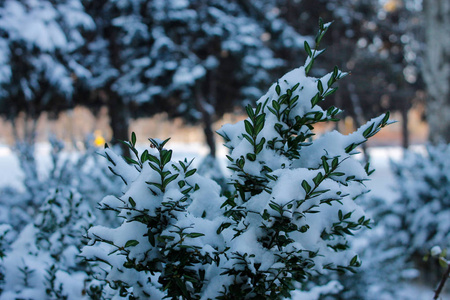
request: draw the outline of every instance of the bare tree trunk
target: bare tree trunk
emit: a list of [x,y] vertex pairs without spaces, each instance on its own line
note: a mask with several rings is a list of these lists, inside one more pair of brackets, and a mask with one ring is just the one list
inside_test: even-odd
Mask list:
[[409,139],[408,120],[409,120],[408,113],[408,107],[405,99],[404,98],[401,109],[402,122],[402,146],[405,150],[406,149],[408,148],[410,143]]
[[434,144],[442,142],[450,143],[450,37],[450,1],[446,0],[423,0],[425,20],[425,38],[426,44],[424,56],[424,64],[423,73],[427,88],[428,93],[427,110],[426,114],[429,127],[429,141]]
[[108,92],[109,97],[107,101],[108,111],[109,116],[110,120],[110,126],[112,131],[113,137],[112,144],[119,145],[123,156],[129,156],[129,148],[119,141],[127,141],[130,139],[129,132],[129,115],[127,103],[126,105],[121,98],[113,92]]
[[196,99],[197,109],[202,113],[203,128],[207,144],[210,149],[210,153],[209,155],[215,158],[216,154],[215,133],[212,127],[213,124],[214,108],[211,104],[208,103],[203,94],[200,86],[196,86]]
[[443,289],[446,281],[450,276],[450,265],[449,263],[446,270],[442,276],[442,278],[435,292],[434,298],[432,299],[436,300],[439,299],[439,296]]

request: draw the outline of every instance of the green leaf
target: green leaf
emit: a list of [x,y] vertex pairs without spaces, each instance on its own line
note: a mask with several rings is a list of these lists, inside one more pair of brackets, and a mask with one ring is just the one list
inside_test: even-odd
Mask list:
[[109,153],[105,153],[105,155],[108,161],[109,161],[115,168],[116,164],[112,158],[107,154]]
[[256,108],[255,111],[255,115],[261,114],[260,113],[262,109],[262,103],[258,103]]
[[140,243],[136,240],[128,240],[125,245],[124,247],[126,248],[129,247],[133,247],[139,244]]
[[351,266],[354,266],[357,262],[358,258],[356,254],[351,260],[350,263]]
[[186,189],[181,191],[182,194],[186,195],[194,188],[191,187],[190,187],[186,188]]
[[160,163],[159,159],[155,156],[150,154],[148,157],[148,159],[150,162],[154,162],[158,167],[160,164]]
[[332,163],[332,169],[336,169],[338,165],[338,157],[334,157],[336,158],[333,158]]
[[166,165],[171,160],[172,156],[172,150],[161,150],[161,158],[162,162],[161,160],[162,165]]
[[130,197],[128,198],[130,199],[128,199],[132,207],[135,207],[136,205],[135,201]]
[[274,115],[277,116],[277,111],[276,111],[272,108],[271,107],[267,107],[270,112]]
[[125,159],[128,164],[132,164],[139,165],[139,164],[136,160],[132,159],[129,157],[124,156],[123,158]]
[[323,174],[320,172],[314,177],[313,181],[316,187],[317,186],[321,183],[321,182],[323,178]]
[[159,165],[156,165],[156,167],[153,163],[149,162],[150,167],[154,170],[160,174],[161,174],[161,169],[160,171]]
[[318,92],[311,100],[311,107],[312,107],[316,106],[321,99],[320,95]]
[[319,18],[319,27],[320,31],[323,31],[324,29],[324,23],[322,18]]
[[261,114],[256,117],[255,124],[258,125],[262,125],[260,124],[264,125],[265,121],[265,113],[263,113]]
[[312,57],[312,52],[310,47],[308,43],[307,42],[306,40],[304,43],[304,48],[307,53],[309,57]]
[[357,146],[357,145],[353,143],[351,144],[345,148],[345,152],[348,153],[355,149]]
[[301,185],[307,194],[311,191],[311,186],[305,181],[307,180],[303,180]]
[[280,104],[275,100],[273,100],[272,103],[273,108],[278,112],[280,109]]
[[165,242],[167,240],[172,241],[176,238],[175,237],[166,235],[161,235],[157,237],[158,240],[162,242]]
[[152,144],[154,148],[159,149],[159,144],[157,140],[150,138],[149,139],[149,140],[151,144],[151,146]]
[[299,231],[302,233],[304,233],[310,228],[309,225],[304,225],[300,227]]
[[162,191],[163,190],[163,186],[159,183],[151,182],[146,182],[147,184],[152,185],[156,187]]
[[318,90],[320,94],[323,94],[324,88],[323,90],[323,85],[321,81],[322,80],[318,80],[317,85]]
[[185,176],[186,178],[191,176],[198,170],[196,169],[193,169],[189,170],[189,171],[185,173]]
[[255,135],[254,134],[254,130],[252,125],[248,120],[244,120],[245,127],[245,131],[251,136]]
[[309,195],[312,197],[317,196],[319,195],[327,192],[331,190],[329,189],[324,189],[326,190],[315,191]]
[[321,112],[316,112],[315,115],[314,119],[316,122],[320,121],[323,116],[323,113]]
[[260,122],[262,123],[257,123],[257,125],[255,127],[255,135],[257,135],[261,132],[264,127],[264,122]]
[[247,153],[247,154],[246,156],[249,161],[255,161],[256,159],[256,155],[253,153]]
[[258,154],[262,151],[265,141],[265,139],[264,136],[256,147],[256,154]]
[[278,96],[280,95],[281,91],[281,86],[280,88],[279,84],[277,84],[275,89]]
[[313,57],[307,66],[306,66],[305,70],[305,74],[308,75],[308,74],[311,69],[314,62],[314,58]]
[[170,139],[171,138],[167,138],[167,139],[163,141],[160,145],[161,149],[162,149],[165,145]]
[[244,167],[245,163],[245,159],[241,156],[242,157],[236,160],[236,165],[240,168],[242,169]]
[[149,154],[148,150],[145,150],[141,155],[141,159],[140,157],[141,163],[143,163],[148,160]]
[[330,87],[333,85],[336,80],[336,77],[334,76],[334,72],[330,77],[327,83],[327,86]]
[[[290,99],[289,105],[291,109],[295,107],[297,105],[296,103],[299,98],[299,95],[294,96],[291,100]],[[297,115],[296,117],[298,117]]]
[[273,202],[271,203],[269,203],[269,207],[271,208],[275,211],[281,214],[281,209],[279,205]]
[[190,238],[197,238],[203,236],[205,236],[205,234],[201,233],[188,233],[186,236]]
[[322,165],[326,174],[329,172],[329,163],[328,165],[327,158],[324,156],[322,156]]
[[366,139],[372,131],[375,124],[373,123],[363,132],[363,135]]
[[151,230],[150,228],[147,233],[149,243],[150,243],[153,248],[155,245],[155,237],[152,231]]
[[179,174],[175,174],[173,175],[168,178],[164,179],[163,184],[163,186],[166,186],[171,182],[177,178]]
[[331,95],[335,93],[338,89],[338,87],[334,87],[336,88],[332,88],[326,93],[325,93],[324,97],[330,96]]
[[246,109],[247,114],[251,119],[253,118],[255,114],[254,115],[254,111],[251,105],[249,105],[251,104],[247,105],[245,109]]
[[332,77],[336,79],[338,75],[339,71],[338,67],[336,65],[333,70],[333,72]]
[[217,234],[219,234],[225,229],[231,226],[233,224],[231,223],[222,223],[217,230]]
[[247,134],[243,134],[243,137],[253,146],[254,144],[254,140]]
[[131,143],[133,147],[136,145],[136,136],[135,132],[132,132],[131,137]]
[[345,173],[341,172],[334,172],[329,175],[331,176],[337,176],[337,177],[345,175]]
[[385,115],[382,120],[381,123],[382,124],[384,125],[385,124],[388,122],[390,116],[390,112],[389,111],[385,113]]

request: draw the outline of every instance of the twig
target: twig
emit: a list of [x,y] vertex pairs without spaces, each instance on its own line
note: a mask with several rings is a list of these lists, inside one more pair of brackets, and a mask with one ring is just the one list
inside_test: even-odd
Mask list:
[[434,298],[432,299],[437,300],[439,297],[440,293],[441,293],[447,279],[449,278],[450,274],[450,264],[448,264],[447,268],[443,275],[439,284],[435,292]]

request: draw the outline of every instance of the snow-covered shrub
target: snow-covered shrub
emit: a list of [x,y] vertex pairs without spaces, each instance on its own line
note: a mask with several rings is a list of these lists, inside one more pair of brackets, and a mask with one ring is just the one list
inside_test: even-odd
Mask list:
[[[84,153],[71,154],[63,151],[64,144],[55,139],[50,139],[52,147],[50,154],[51,163],[47,174],[39,174],[36,162],[42,158],[35,156],[34,145],[20,144],[16,149],[24,177],[23,184],[24,190],[2,187],[0,191],[0,299],[13,299],[17,298],[38,299],[79,299],[85,294],[101,290],[101,285],[90,284],[89,289],[87,283],[92,281],[90,274],[92,267],[84,262],[78,257],[79,251],[83,244],[83,236],[94,219],[92,214],[99,198],[108,192],[120,191],[120,179],[104,175],[106,165],[93,147],[88,147]],[[97,223],[108,223],[103,213]],[[73,283],[70,278],[78,282]]]
[[1,265],[4,276],[4,283],[1,288],[0,299],[86,299],[90,284],[95,287],[96,282],[91,279],[89,275],[91,267],[78,256],[83,243],[83,236],[94,221],[90,206],[82,200],[78,193],[67,190],[52,190],[40,208],[34,222],[26,226],[13,241],[9,248],[4,251]]
[[37,165],[39,158],[36,153],[34,144],[20,143],[16,145],[15,152],[19,160],[21,169],[23,173],[23,190],[7,187],[0,188],[0,205],[2,209],[0,213],[0,223],[10,224],[15,230],[19,230],[34,220],[35,216],[51,189],[74,189],[81,194],[82,198],[94,208],[97,204],[99,199],[106,194],[120,191],[122,187],[121,180],[113,176],[105,176],[106,166],[102,157],[96,153],[98,149],[92,146],[92,141],[88,139],[85,142],[86,151],[64,152],[64,143],[54,138],[50,138],[51,149],[49,166],[43,174],[39,172]]
[[437,260],[423,261],[425,257],[433,246],[438,245],[448,249],[450,240],[450,145],[430,146],[425,153],[419,152],[407,151],[404,158],[400,161],[390,163],[396,179],[393,185],[397,196],[392,199],[380,199],[368,197],[363,201],[367,204],[366,208],[372,215],[375,222],[374,229],[365,236],[362,245],[360,240],[359,245],[361,257],[365,262],[359,272],[354,277],[341,278],[340,282],[345,286],[342,294],[357,298],[370,300],[381,299],[416,299],[415,294],[409,297],[401,295],[402,289],[402,284],[407,284],[414,280],[421,280],[432,290],[442,274],[442,270]]
[[407,152],[405,157],[401,162],[392,164],[396,179],[396,188],[399,192],[399,197],[392,209],[392,214],[398,217],[399,242],[407,248],[407,255],[423,257],[433,246],[438,245],[446,248],[450,247],[450,145],[441,144],[437,146],[428,146],[426,155],[415,152]]
[[[384,253],[384,262],[380,260],[379,265],[389,270],[395,265],[398,271],[395,273],[401,275],[405,269],[415,268],[420,271],[415,274],[423,274],[423,278],[435,282],[440,276],[440,271],[437,263],[424,263],[423,258],[433,246],[439,245],[447,249],[450,245],[450,145],[441,144],[437,146],[428,145],[426,153],[408,151],[400,162],[392,162],[392,169],[395,175],[395,188],[399,196],[393,201],[381,201],[375,211],[375,217],[383,230],[380,235],[372,240],[378,252]],[[397,278],[400,280],[408,278]]]
[[12,241],[13,237],[11,233],[13,233],[14,232],[9,224],[1,224],[0,227],[0,294],[2,293],[4,285],[5,274],[5,270],[3,266],[3,260],[5,256],[6,251],[9,249],[9,246]]
[[124,222],[117,228],[95,226],[89,230],[90,244],[81,251],[85,257],[102,265],[106,272],[103,278],[110,285],[109,295],[134,299],[154,298],[213,299],[280,299],[291,296],[291,291],[301,288],[311,275],[332,270],[342,271],[351,270],[360,265],[359,257],[349,250],[346,236],[371,223],[354,200],[367,191],[363,183],[371,172],[368,165],[364,168],[352,155],[356,153],[355,149],[388,123],[389,114],[375,118],[347,137],[334,130],[314,139],[314,128],[317,123],[337,120],[338,108],[323,109],[320,105],[327,96],[335,92],[334,82],[347,75],[336,68],[320,79],[307,76],[315,59],[322,52],[316,48],[329,25],[321,23],[315,50],[304,44],[309,57],[304,66],[289,72],[271,86],[267,93],[258,100],[255,108],[247,106],[248,119],[233,125],[226,125],[218,132],[225,140],[225,145],[230,149],[228,167],[233,173],[228,180],[234,189],[228,197],[221,197],[219,187],[216,183],[197,174],[187,161],[171,161],[172,151],[165,148],[167,141],[151,140],[150,148],[139,154],[135,148],[136,138],[134,134],[128,144],[135,158],[122,159],[109,149],[104,150],[112,172],[122,178],[126,185],[123,195],[105,197],[101,203],[102,208],[115,211]]
[[220,162],[217,158],[207,154],[199,164],[197,172],[202,176],[213,180],[221,186],[222,193],[226,193],[230,191],[230,186],[224,171],[221,166]]

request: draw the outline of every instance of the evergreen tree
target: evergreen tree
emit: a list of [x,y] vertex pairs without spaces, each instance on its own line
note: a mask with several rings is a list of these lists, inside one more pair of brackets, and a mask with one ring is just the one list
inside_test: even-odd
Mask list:
[[[17,129],[14,122],[19,112],[24,112],[30,125],[25,135],[31,140],[35,133],[35,124],[37,119],[43,111],[57,112],[72,106],[72,98],[77,88],[90,78],[90,72],[80,65],[77,52],[84,43],[83,32],[93,29],[94,24],[91,18],[84,13],[84,8],[79,0],[58,2],[46,1],[22,1],[4,0],[0,4],[0,113],[8,118],[13,124],[13,130]],[[19,133],[15,131],[17,138]]]
[[[325,20],[334,20],[335,24],[330,30],[330,40],[324,42],[328,52],[333,54],[318,63],[321,67],[316,75],[323,75],[321,70],[325,70],[336,64],[352,74],[352,80],[344,81],[340,86],[340,92],[332,97],[334,105],[342,107],[346,116],[351,116],[357,127],[370,118],[371,113],[380,113],[386,110],[397,111],[402,114],[403,138],[403,144],[406,148],[409,144],[408,133],[408,111],[416,99],[416,91],[423,86],[420,74],[421,61],[418,57],[420,53],[420,8],[415,1],[388,1],[366,0],[362,1],[310,0],[303,1],[287,0],[278,0],[280,17],[303,34],[311,31],[315,20],[321,17]],[[269,3],[274,1],[263,1]]]
[[[266,18],[267,26],[261,25],[260,16],[249,10],[245,2],[227,2],[214,0],[202,1],[152,1],[136,0],[134,1],[86,1],[86,10],[94,19],[99,29],[89,46],[87,64],[94,74],[95,79],[91,82],[97,91],[98,98],[103,97],[110,109],[111,123],[114,132],[119,131],[118,126],[122,126],[121,133],[113,134],[118,138],[125,139],[128,135],[126,121],[128,115],[137,116],[146,116],[165,111],[169,117],[181,116],[186,122],[201,123],[204,128],[206,141],[210,148],[212,157],[216,154],[212,123],[226,112],[234,109],[238,103],[245,103],[255,100],[263,85],[274,79],[271,72],[276,72],[285,64],[285,60],[274,52],[275,47],[291,47],[298,50],[303,46],[304,38],[281,20]],[[279,27],[271,31],[274,35],[266,31],[267,27]]]

